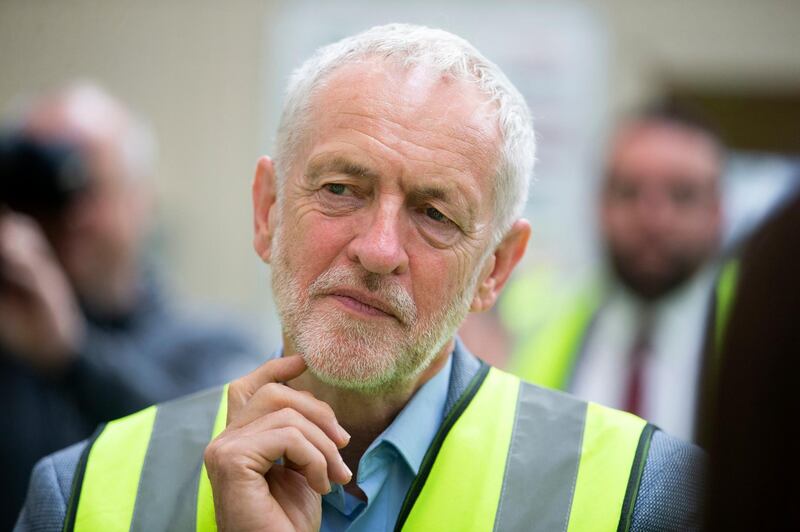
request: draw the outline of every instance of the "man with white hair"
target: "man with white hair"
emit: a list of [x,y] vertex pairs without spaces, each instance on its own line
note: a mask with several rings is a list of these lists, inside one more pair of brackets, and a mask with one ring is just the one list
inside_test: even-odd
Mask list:
[[260,158],[253,183],[256,252],[273,267],[273,286],[283,326],[284,346],[280,356],[226,387],[152,408],[106,426],[95,439],[52,456],[38,466],[18,530],[128,530],[617,530],[689,529],[697,524],[698,451],[661,433],[637,417],[535,387],[479,362],[454,336],[466,313],[490,308],[525,249],[531,227],[520,218],[533,163],[534,136],[526,103],[498,68],[465,41],[444,31],[405,25],[379,26],[321,49],[291,77],[278,138],[277,158]]
[[151,218],[148,179],[154,163],[154,143],[147,127],[115,99],[96,86],[83,82],[49,92],[31,101],[7,129],[0,162],[0,382],[0,423],[7,431],[0,443],[0,467],[8,490],[0,499],[0,531],[12,528],[24,501],[24,493],[34,464],[44,456],[88,437],[99,423],[134,412],[149,405],[225,382],[263,362],[254,342],[239,329],[210,316],[191,316],[177,310],[145,261],[144,244]]

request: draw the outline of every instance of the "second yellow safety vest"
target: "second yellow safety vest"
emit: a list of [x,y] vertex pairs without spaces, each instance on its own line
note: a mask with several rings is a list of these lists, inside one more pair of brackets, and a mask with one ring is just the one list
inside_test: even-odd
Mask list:
[[[528,381],[557,390],[568,390],[573,373],[582,353],[589,330],[603,302],[604,292],[599,283],[593,283],[562,301],[552,304],[551,315],[541,320],[542,324],[531,331],[516,331],[522,337],[512,356],[509,371]],[[728,318],[734,300],[739,271],[739,260],[731,259],[724,264],[716,281],[713,302],[710,311],[711,352],[704,355],[711,357],[711,376],[717,375],[719,364],[718,357]],[[520,282],[509,288],[510,295],[504,305],[505,316],[521,315],[525,313],[526,298],[521,293],[528,289],[524,283]],[[533,292],[530,297],[543,296]]]
[[[510,371],[524,379],[542,386],[558,390],[567,390],[571,378],[581,353],[590,326],[601,304],[603,293],[598,284],[591,286],[554,306],[553,314],[547,318],[541,326],[521,338],[519,346],[512,355]],[[517,297],[518,305],[522,304],[523,298]],[[506,309],[506,313],[513,313],[515,309]]]

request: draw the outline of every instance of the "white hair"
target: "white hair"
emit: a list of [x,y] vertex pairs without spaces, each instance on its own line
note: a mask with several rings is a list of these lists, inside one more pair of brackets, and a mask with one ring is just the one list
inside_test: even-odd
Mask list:
[[345,64],[373,58],[396,61],[407,67],[421,65],[460,81],[472,83],[495,105],[502,143],[497,163],[494,192],[495,211],[494,244],[498,243],[522,213],[526,202],[535,159],[535,138],[529,109],[523,97],[499,68],[464,39],[443,30],[407,24],[391,24],[376,27],[320,48],[292,74],[289,80],[277,135],[276,154],[276,168],[280,192],[282,182],[299,155],[308,136],[307,132],[313,98],[328,76],[337,68]]

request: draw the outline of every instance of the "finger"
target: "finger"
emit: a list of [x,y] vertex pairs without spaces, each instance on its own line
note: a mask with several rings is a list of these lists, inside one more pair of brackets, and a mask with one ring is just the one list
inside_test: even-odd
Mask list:
[[341,484],[346,484],[351,480],[352,474],[342,458],[336,444],[316,425],[303,416],[297,411],[291,408],[284,408],[265,416],[261,417],[242,430],[249,431],[261,431],[289,427],[294,427],[300,430],[306,439],[314,445],[324,455],[327,465],[327,473],[329,478]]
[[239,411],[256,392],[263,386],[269,383],[286,382],[301,375],[306,369],[305,363],[301,356],[295,355],[271,360],[263,364],[250,373],[230,384],[228,391],[228,412],[227,417],[228,423],[237,416]]
[[[278,519],[273,518],[269,520],[275,522],[274,530],[321,530],[321,495],[309,488],[307,480],[301,473],[286,467],[273,467],[266,476],[269,492],[282,509],[289,521],[288,526],[278,527]],[[230,527],[230,530],[235,530],[235,527]]]
[[283,456],[295,464],[295,470],[304,475],[312,489],[321,494],[325,494],[331,492],[331,486],[327,471],[327,463],[323,454],[295,427],[287,427],[270,432],[279,433],[285,445],[274,448],[274,450],[281,450],[280,455],[274,458],[273,462]]
[[38,254],[24,238],[20,238],[12,231],[10,235],[6,234],[0,237],[0,277],[3,283],[2,288],[6,290],[11,289],[16,290],[22,296],[29,297],[39,288],[42,276],[47,274],[52,265],[47,263],[47,258]]
[[312,489],[322,495],[330,492],[331,487],[327,472],[327,463],[322,452],[309,441],[297,427],[285,427],[274,429],[252,430],[256,427],[249,427],[251,430],[238,430],[229,436],[230,442],[226,442],[220,447],[224,453],[223,463],[230,467],[238,467],[242,462],[248,469],[264,476],[280,458],[293,462],[293,468],[304,476]]
[[286,408],[292,408],[323,430],[326,435],[340,448],[346,446],[351,437],[338,422],[332,408],[326,403],[317,399],[311,395],[291,388],[285,385],[276,383],[268,383],[260,388],[239,411],[235,417],[229,417],[229,425],[235,427],[242,427],[267,414]]
[[49,255],[52,251],[48,244],[40,225],[32,218],[26,215],[15,213],[10,213],[2,217],[2,223],[0,223],[0,241],[14,249],[20,249],[32,252],[43,253]]
[[52,268],[55,260],[51,250],[37,224],[25,215],[10,214],[3,217],[2,224],[0,224],[0,254],[4,277],[7,282],[12,282],[20,287],[29,289],[35,285],[37,277],[33,275],[33,270],[42,271]]

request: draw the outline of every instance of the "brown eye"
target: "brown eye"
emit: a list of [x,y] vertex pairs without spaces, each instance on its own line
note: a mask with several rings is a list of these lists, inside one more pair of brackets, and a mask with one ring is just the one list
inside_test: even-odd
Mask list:
[[699,195],[698,191],[692,187],[688,186],[675,186],[670,191],[670,199],[674,205],[684,207],[691,206],[698,203]]
[[617,183],[610,186],[609,190],[611,198],[616,201],[632,203],[638,200],[640,193],[638,187],[629,183]]

